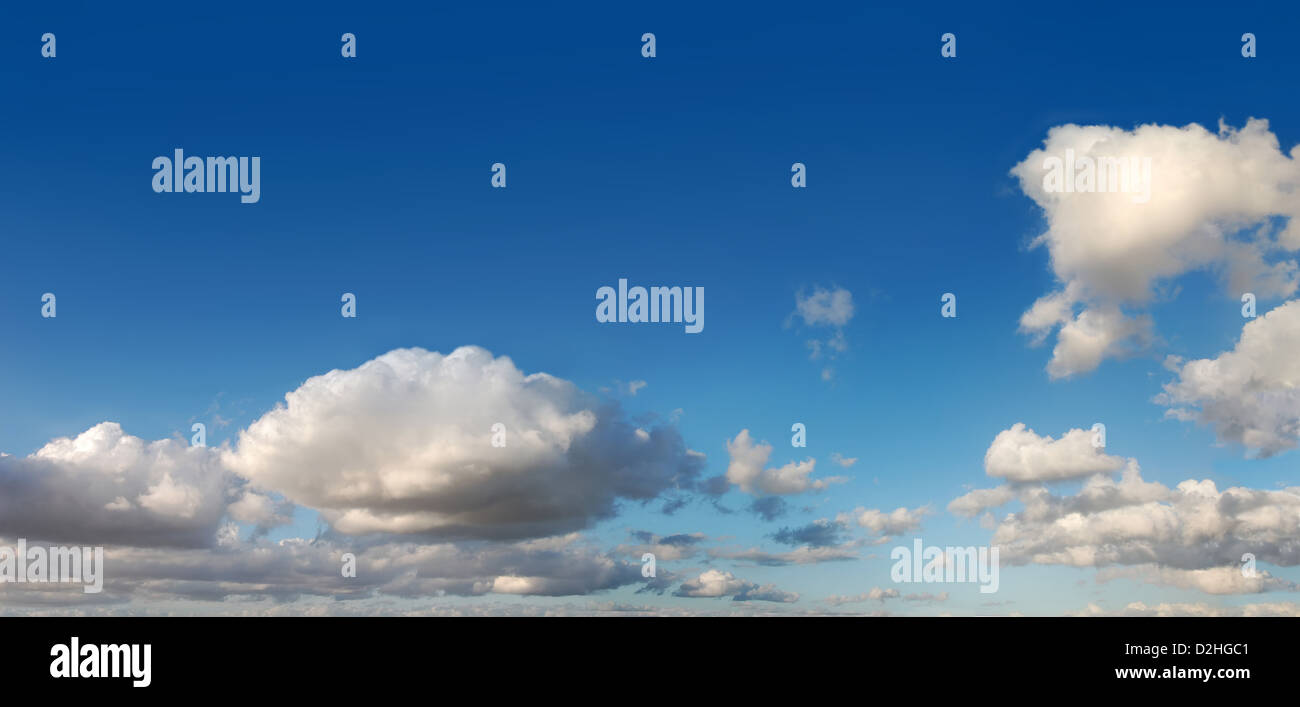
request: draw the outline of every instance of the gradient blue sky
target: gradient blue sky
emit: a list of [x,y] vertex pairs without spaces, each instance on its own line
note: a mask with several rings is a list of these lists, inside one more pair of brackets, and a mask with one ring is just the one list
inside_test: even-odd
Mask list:
[[[648,386],[620,402],[631,414],[682,412],[677,426],[689,446],[706,454],[710,476],[726,471],[726,442],[743,429],[774,444],[773,465],[815,457],[818,477],[844,473],[850,482],[791,500],[792,514],[770,524],[739,510],[749,500],[734,490],[720,501],[732,515],[696,501],[671,517],[633,503],[586,534],[606,548],[626,541],[628,528],[734,538],[723,543],[774,549],[769,533],[855,508],[936,507],[919,534],[931,545],[987,544],[989,531],[942,508],[973,486],[992,486],[981,465],[992,438],[1018,421],[1051,436],[1105,422],[1110,453],[1140,459],[1145,477],[1171,486],[1188,477],[1264,489],[1296,484],[1294,454],[1253,461],[1197,424],[1166,420],[1151,399],[1169,377],[1159,363],[1166,353],[1205,358],[1231,347],[1241,331],[1240,305],[1206,274],[1181,278],[1178,294],[1152,306],[1162,346],[1069,380],[1051,381],[1044,371],[1050,352],[1017,332],[1018,317],[1054,284],[1046,250],[1028,248],[1044,217],[1009,173],[1059,124],[1240,124],[1265,117],[1286,151],[1300,139],[1300,102],[1294,89],[1300,8],[1282,3],[1029,5],[1014,9],[945,1],[904,8],[855,4],[746,4],[743,11],[699,3],[449,6],[322,2],[293,12],[273,3],[225,2],[206,10],[171,4],[124,8],[73,2],[9,8],[0,31],[0,155],[0,449],[18,456],[109,419],[145,440],[188,435],[191,422],[207,422],[210,446],[229,440],[313,374],[355,367],[393,348],[479,346],[592,391],[639,379]],[[1203,601],[1204,594],[1122,580],[1096,584],[1091,571],[1032,566],[1003,569],[997,610],[972,586],[946,587],[953,599],[912,613],[1061,613],[1097,600],[1114,609],[1132,601]],[[702,285],[707,291],[705,332],[688,336],[677,326],[596,324],[593,292],[623,277],[638,285]],[[243,206],[235,195],[153,194],[150,161],[179,147],[194,155],[260,155],[262,201]],[[787,567],[717,566],[803,596],[801,604],[889,585],[888,543],[874,560]],[[829,383],[804,344],[816,332],[788,324],[797,293],[818,286],[850,289],[857,308]],[[315,534],[317,514],[302,507],[272,538]],[[688,606],[701,599],[636,597],[625,587],[601,598]],[[1258,34],[1260,58],[1241,60],[1239,35]],[[959,58],[940,59],[939,35],[957,33]],[[491,163],[508,164],[509,188],[489,188]],[[339,317],[340,293],[357,293],[359,318]],[[938,316],[941,293],[958,294],[958,319]],[[41,59],[38,37],[57,32],[58,59]],[[358,35],[358,59],[339,57],[340,33]],[[808,189],[790,188],[790,163],[808,165]],[[39,317],[41,293],[58,294],[57,320]],[[791,423],[807,424],[808,448],[789,447]],[[639,56],[641,33],[657,33],[657,58]],[[861,460],[847,471],[830,464],[832,451]]]

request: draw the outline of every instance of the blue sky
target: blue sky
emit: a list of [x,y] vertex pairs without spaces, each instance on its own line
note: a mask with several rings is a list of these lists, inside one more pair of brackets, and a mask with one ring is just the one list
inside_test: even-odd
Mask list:
[[[817,611],[821,598],[890,587],[888,550],[898,544],[989,545],[991,531],[944,508],[971,488],[995,486],[982,465],[991,441],[1018,421],[1051,437],[1105,423],[1109,453],[1141,461],[1143,478],[1173,487],[1186,478],[1270,491],[1296,485],[1293,452],[1256,460],[1207,425],[1170,419],[1152,399],[1171,378],[1163,357],[1210,358],[1234,346],[1243,329],[1238,296],[1201,268],[1162,282],[1163,294],[1148,305],[1159,340],[1137,354],[1058,381],[1045,372],[1053,348],[1016,331],[1022,312],[1058,285],[1046,248],[1029,246],[1045,228],[1044,213],[1011,173],[1059,125],[1233,125],[1264,118],[1286,153],[1300,140],[1300,103],[1290,89],[1300,58],[1287,32],[1300,10],[1281,4],[1062,7],[1028,4],[1013,10],[943,2],[914,7],[747,5],[745,11],[680,2],[626,9],[592,2],[560,10],[524,4],[412,8],[325,2],[304,13],[261,3],[225,3],[208,11],[163,4],[130,12],[83,2],[11,9],[0,33],[0,75],[10,108],[0,113],[0,195],[0,450],[19,457],[108,420],[145,441],[189,436],[191,422],[207,423],[209,447],[229,443],[313,375],[355,368],[395,348],[481,346],[527,373],[545,372],[620,404],[630,419],[670,418],[687,446],[706,455],[707,477],[728,471],[728,443],[743,429],[773,445],[770,467],[815,458],[814,479],[843,474],[848,482],[788,498],[789,514],[768,522],[743,509],[753,499],[734,487],[717,500],[696,495],[676,514],[623,499],[616,517],[593,520],[582,539],[610,552],[634,531],[705,534],[707,547],[781,548],[771,534],[856,509],[933,508],[919,529],[858,550],[859,560],[773,567],[697,557],[663,567],[721,571],[800,595],[799,602],[763,608]],[[1295,593],[1219,595],[1128,579],[1098,582],[1095,569],[1033,563],[1004,569],[995,607],[971,585],[902,588],[951,592],[946,603],[854,603],[896,613],[1064,613],[1094,603],[1114,611],[1132,602],[1234,604],[1295,599]],[[592,293],[622,278],[633,284],[701,286],[707,291],[705,331],[686,335],[679,325],[597,324]],[[234,194],[154,194],[150,162],[178,147],[193,155],[260,155],[262,200],[243,205]],[[805,342],[832,333],[796,317],[796,298],[820,289],[851,291],[855,308],[829,382]],[[731,609],[726,599],[636,594],[632,584],[576,597],[489,597],[490,601],[541,606],[603,600],[688,610]],[[268,541],[313,536],[324,519],[299,502],[289,523],[271,529]],[[943,292],[958,295],[957,319],[938,316]],[[340,33],[356,33],[358,58],[340,57]],[[43,292],[58,295],[58,318],[39,317]],[[508,188],[490,188],[492,163],[508,165]],[[339,316],[342,292],[357,293],[358,317]],[[939,36],[956,33],[958,57],[941,59]],[[791,188],[791,163],[807,164],[808,188]],[[1259,57],[1241,57],[1241,33],[1258,35]],[[38,37],[57,33],[57,58],[41,57]],[[808,447],[789,446],[794,422],[807,425]],[[641,57],[641,33],[656,33],[657,56]],[[216,609],[173,596],[159,605]],[[1274,576],[1297,581],[1295,568],[1268,565]],[[832,452],[859,459],[848,469],[832,464]],[[484,596],[437,598],[436,602],[478,604]],[[1261,296],[1261,314],[1288,299]],[[647,383],[634,396],[618,390],[631,380]]]

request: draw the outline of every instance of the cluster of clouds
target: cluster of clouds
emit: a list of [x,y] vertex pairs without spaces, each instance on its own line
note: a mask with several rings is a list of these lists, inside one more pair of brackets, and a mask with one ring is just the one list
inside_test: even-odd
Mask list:
[[1236,606],[1221,606],[1208,604],[1203,602],[1191,603],[1164,603],[1149,605],[1143,602],[1133,602],[1118,610],[1108,610],[1095,603],[1088,604],[1083,610],[1071,612],[1069,615],[1091,617],[1102,616],[1159,617],[1258,617],[1262,616],[1283,617],[1300,617],[1300,605],[1293,602],[1275,602],[1253,603]]
[[[749,498],[748,511],[770,522],[787,514],[791,497],[826,491],[846,477],[817,475],[815,458],[772,464],[773,447],[744,429],[726,443],[726,473],[705,478],[705,455],[688,448],[674,424],[637,422],[610,398],[593,396],[560,377],[520,371],[510,359],[473,346],[444,354],[416,348],[391,351],[352,369],[314,375],[221,448],[195,447],[181,439],[143,440],[108,421],[22,457],[0,454],[0,543],[19,537],[62,544],[105,545],[109,564],[104,593],[88,597],[66,586],[30,584],[6,588],[5,603],[48,608],[198,601],[245,602],[510,596],[579,596],[629,586],[639,591],[752,604],[794,604],[800,596],[714,567],[643,577],[639,557],[649,552],[665,563],[694,561],[777,567],[859,560],[862,549],[920,530],[932,507],[854,510],[774,529],[766,536],[777,547],[714,545],[703,533],[632,532],[629,541],[604,551],[581,534],[630,505],[660,504],[664,513],[735,490]],[[1266,121],[1251,119],[1243,128],[1059,126],[1011,172],[1044,213],[1048,227],[1032,244],[1047,249],[1057,284],[1022,313],[1019,329],[1037,343],[1055,337],[1047,372],[1053,380],[1088,373],[1108,359],[1150,352],[1159,340],[1150,306],[1176,294],[1179,278],[1201,270],[1216,274],[1234,301],[1242,291],[1285,301],[1300,286],[1300,166],[1296,149],[1284,154]],[[1055,438],[1018,423],[996,435],[983,457],[990,487],[973,489],[947,504],[954,516],[980,519],[1005,563],[1093,568],[1098,582],[1133,581],[1218,595],[1298,591],[1295,584],[1264,571],[1242,572],[1243,555],[1281,568],[1300,565],[1300,488],[1256,489],[1189,478],[1172,486],[1144,479],[1137,460],[1109,454],[1089,430],[1071,429]],[[1245,323],[1236,344],[1211,359],[1165,358],[1171,378],[1154,399],[1168,417],[1207,425],[1219,439],[1265,458],[1297,447],[1300,428],[1300,298]],[[847,288],[817,286],[798,292],[788,323],[815,332],[806,345],[826,381],[834,377],[833,361],[849,349],[845,331],[857,311]],[[1081,158],[1151,159],[1149,200],[1126,192],[1050,192],[1043,180],[1045,160],[1069,153]],[[1091,604],[1080,614],[1296,614],[1295,605],[1273,602],[1226,609],[1203,604],[1132,604],[1113,612]],[[875,587],[864,593],[824,598],[825,605],[947,602],[948,595]],[[317,537],[269,541],[268,533],[291,522],[295,506],[316,509],[328,527]],[[634,397],[646,382],[616,382],[618,397]],[[339,572],[344,553],[356,555],[356,577]],[[858,461],[835,452],[830,463],[846,470]],[[609,612],[639,612],[645,608],[611,606]]]
[[725,479],[744,493],[757,496],[774,496],[791,495],[823,490],[832,484],[847,482],[847,478],[838,476],[821,479],[811,479],[817,461],[811,457],[799,462],[790,462],[779,467],[768,467],[773,448],[768,442],[755,442],[748,429],[744,429],[725,445],[730,456]]
[[56,438],[26,458],[0,454],[0,536],[27,536],[58,542],[84,542],[185,548],[211,546],[219,525],[228,512],[250,523],[269,524],[281,521],[269,499],[254,492],[221,465],[218,450],[191,446],[179,439],[148,441],[126,434],[118,424],[105,421],[74,437]]
[[[693,560],[773,567],[857,560],[859,547],[916,529],[928,509],[865,510],[775,529],[767,536],[778,549],[708,545],[705,534],[633,531],[628,542],[603,551],[581,533],[618,513],[625,504],[662,504],[666,513],[693,499],[714,500],[734,488],[776,516],[786,512],[785,498],[825,490],[845,477],[814,478],[815,459],[769,466],[773,447],[743,430],[726,444],[730,460],[725,474],[704,479],[705,455],[688,449],[674,425],[634,422],[610,399],[588,395],[567,381],[543,373],[525,374],[511,360],[472,346],[444,354],[418,349],[396,349],[352,369],[312,376],[221,447],[192,446],[179,437],[151,442],[128,434],[116,423],[104,422],[74,437],[55,439],[25,458],[0,454],[0,539],[106,547],[105,589],[91,596],[65,584],[15,584],[5,594],[5,604],[42,610],[147,611],[149,606],[259,606],[344,601],[364,612],[396,600],[400,611],[427,597],[581,596],[633,585],[639,591],[693,598],[728,598],[738,602],[795,603],[800,595],[711,567],[688,575],[661,566],[655,578],[642,576],[641,555],[650,552],[663,564]],[[269,531],[292,522],[296,507],[315,509],[325,524],[315,538],[269,539]],[[811,321],[847,322],[834,296],[821,309],[804,307]],[[858,461],[836,454],[831,461],[846,469]],[[349,555],[356,572],[341,571]],[[502,428],[507,443],[493,444]]]
[[[307,380],[279,405],[239,433],[238,447],[224,451],[222,461],[235,473],[298,504],[318,509],[334,529],[347,534],[388,533],[436,538],[509,539],[545,537],[588,527],[597,520],[613,516],[620,501],[643,502],[697,489],[705,457],[687,449],[676,428],[662,425],[647,430],[630,422],[614,404],[596,400],[567,381],[542,373],[524,374],[509,360],[476,347],[463,347],[447,355],[418,349],[394,350],[349,371],[336,370]],[[506,446],[492,445],[495,425],[505,425]]]
[[1154,400],[1168,407],[1167,415],[1176,419],[1197,421],[1212,427],[1219,441],[1239,444],[1262,457],[1268,457],[1295,447],[1300,437],[1300,328],[1300,300],[1293,300],[1245,324],[1234,348],[1213,358],[1186,361],[1170,356],[1165,364],[1176,376]]
[[[767,470],[768,445],[755,445],[743,431],[730,447],[737,456],[727,476],[704,479],[705,455],[688,449],[674,425],[632,422],[615,402],[586,394],[569,382],[543,373],[525,374],[510,359],[470,346],[445,355],[421,349],[396,349],[350,370],[335,370],[309,379],[221,447],[191,446],[183,438],[143,441],[108,421],[70,438],[57,438],[26,458],[0,454],[0,539],[106,547],[105,591],[86,596],[75,585],[16,584],[5,593],[6,605],[99,607],[177,602],[291,602],[314,597],[338,600],[503,595],[554,596],[583,595],[633,585],[643,592],[663,593],[679,581],[678,596],[790,603],[798,594],[710,572],[688,578],[662,568],[655,578],[642,577],[641,552],[671,563],[702,554],[705,535],[634,532],[632,541],[607,552],[585,541],[581,531],[618,514],[623,505],[661,503],[667,513],[693,498],[714,499],[734,486],[751,493],[793,494],[823,488],[828,481],[808,479],[812,462]],[[327,526],[314,538],[268,539],[268,531],[290,523],[296,506],[316,509]],[[342,573],[346,553],[355,557],[355,576]],[[818,542],[792,552],[835,552]],[[492,443],[503,428],[506,444]]]
[[798,600],[799,594],[782,591],[771,584],[760,585],[737,577],[730,572],[710,568],[694,578],[683,581],[675,593],[676,596],[687,597],[720,598],[728,597],[735,601],[761,601],[787,603],[792,603]]
[[[848,350],[848,342],[843,330],[855,314],[855,307],[851,291],[841,287],[827,288],[815,285],[810,291],[806,290],[795,293],[796,309],[787,320],[787,326],[798,320],[807,328],[828,332],[823,340],[820,336],[806,340],[810,361],[833,360]],[[828,363],[823,366],[821,377],[824,381],[832,380],[835,373],[833,366]]]

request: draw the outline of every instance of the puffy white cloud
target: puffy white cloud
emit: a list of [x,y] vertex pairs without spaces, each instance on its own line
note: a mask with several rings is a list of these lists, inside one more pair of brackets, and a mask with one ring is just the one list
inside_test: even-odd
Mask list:
[[[1261,296],[1289,296],[1297,290],[1297,264],[1285,256],[1300,248],[1300,224],[1293,217],[1300,213],[1300,170],[1294,149],[1285,155],[1266,121],[1251,119],[1240,131],[1221,124],[1216,134],[1194,124],[1183,127],[1150,124],[1127,130],[1118,127],[1065,125],[1051,129],[1043,145],[1011,170],[1024,192],[1044,210],[1048,228],[1033,244],[1047,247],[1060,289],[1042,297],[1021,317],[1021,329],[1039,341],[1061,327],[1048,371],[1053,379],[1091,371],[1104,359],[1147,348],[1152,339],[1150,318],[1125,312],[1148,304],[1160,286],[1189,272],[1206,269],[1217,271],[1235,296],[1247,289]],[[1117,157],[1124,166],[1150,159],[1150,179],[1145,181],[1141,169],[1134,171],[1131,191],[1049,190],[1050,158],[1065,159],[1071,153],[1082,170],[1083,161]],[[1274,229],[1275,218],[1286,224]]]
[[857,549],[863,545],[863,541],[845,537],[849,520],[842,514],[838,519],[818,519],[803,526],[783,527],[769,535],[776,543],[789,546],[797,546],[793,550],[781,552],[769,552],[756,547],[741,549],[730,547],[711,548],[708,553],[711,558],[751,563],[766,566],[803,565],[859,559]]
[[773,448],[769,443],[755,443],[747,429],[743,429],[737,436],[726,445],[730,458],[725,480],[739,487],[741,491],[753,495],[787,495],[825,489],[829,484],[846,481],[842,476],[816,480],[809,478],[815,468],[815,459],[809,458],[801,462],[791,462],[779,468],[766,468]]
[[[1000,547],[1000,560],[1011,565],[1036,564],[1099,568],[1100,581],[1123,578],[1217,594],[1232,594],[1295,589],[1295,585],[1263,570],[1243,571],[1243,563],[1248,556],[1263,563],[1295,567],[1300,561],[1300,487],[1268,491],[1235,486],[1221,491],[1213,481],[1188,479],[1172,487],[1143,479],[1137,460],[1106,456],[1090,446],[1088,432],[1076,429],[1056,441],[1038,436],[1018,425],[997,437],[1019,441],[995,455],[996,439],[985,460],[991,475],[1010,479],[1011,483],[990,489],[977,489],[953,500],[948,507],[954,514],[970,517],[1018,500],[1023,507],[996,520],[990,512],[982,517],[993,531],[990,545]],[[1086,476],[1076,492],[1056,495],[1049,487]]]
[[[848,350],[848,342],[842,330],[854,316],[855,310],[851,292],[838,286],[830,290],[816,285],[810,293],[802,291],[795,294],[796,310],[787,320],[788,327],[797,316],[807,327],[830,327],[834,330],[825,341],[816,338],[805,341],[813,361],[826,357],[832,359]],[[836,373],[832,366],[826,365],[821,372],[822,381],[831,381]]]
[[1097,573],[1097,580],[1104,582],[1119,578],[1135,579],[1151,584],[1197,590],[1209,594],[1224,595],[1254,593],[1269,591],[1294,591],[1298,588],[1294,583],[1274,577],[1270,573],[1261,570],[1251,573],[1243,572],[1240,566],[1228,566],[1189,570],[1148,565],[1133,567],[1103,569]]
[[1233,349],[1211,359],[1184,361],[1171,357],[1166,364],[1177,376],[1154,401],[1169,407],[1168,415],[1182,419],[1195,419],[1212,426],[1218,439],[1243,445],[1265,457],[1295,447],[1300,436],[1300,349],[1300,300],[1293,300],[1245,324],[1239,340]]
[[731,597],[735,601],[764,601],[790,603],[798,600],[799,594],[781,591],[771,584],[761,585],[736,577],[732,573],[713,569],[705,571],[696,578],[683,581],[676,593],[677,596],[711,598]]
[[1080,429],[1071,429],[1057,441],[1049,436],[1039,436],[1023,423],[1017,423],[996,436],[986,453],[984,461],[986,473],[990,476],[1016,482],[1057,481],[1116,471],[1124,466],[1125,460],[1116,456],[1105,454],[1100,447],[1093,447],[1093,432]]
[[1013,501],[1017,495],[1016,490],[1010,486],[1005,485],[989,489],[975,489],[953,500],[947,507],[948,511],[957,515],[965,517],[973,517],[986,510],[999,507]]
[[[675,428],[660,425],[646,431],[627,421],[615,403],[600,403],[568,382],[543,373],[524,374],[509,360],[476,347],[462,347],[446,355],[419,349],[396,349],[351,370],[336,370],[309,379],[240,434],[237,448],[222,455],[227,466],[263,489],[275,491],[297,503],[315,508],[339,531],[347,534],[392,533],[474,538],[543,537],[582,528],[614,513],[618,500],[645,501],[695,488],[704,456],[688,451]],[[506,446],[492,446],[493,425],[505,425]]]
[[[579,534],[512,543],[498,542],[440,543],[386,542],[368,546],[358,546],[329,539],[233,540],[215,548],[106,548],[104,592],[87,595],[76,585],[38,584],[12,585],[0,602],[1,606],[123,604],[126,611],[163,602],[201,603],[264,600],[284,602],[312,596],[338,599],[379,601],[456,595],[475,596],[494,594],[545,596],[585,595],[629,585],[640,585],[647,591],[662,591],[666,586],[641,576],[639,563],[620,561],[583,544]],[[344,552],[356,555],[356,577],[344,577],[341,571]]]
[[883,542],[891,536],[899,535],[919,529],[924,518],[933,512],[929,505],[909,510],[905,507],[900,507],[888,512],[860,507],[849,513],[839,514],[836,519],[842,523],[855,523],[859,526],[867,529],[873,534],[879,536],[879,541]]
[[191,446],[179,439],[148,441],[125,433],[118,423],[103,422],[74,437],[56,438],[26,458],[0,454],[0,534],[25,538],[90,545],[113,544],[179,547],[203,547],[211,545],[230,501],[243,504],[241,483],[220,466],[218,449]]
[[1075,495],[1056,496],[1041,486],[1024,486],[1013,490],[1024,508],[997,521],[990,544],[1000,547],[1001,560],[1009,564],[1052,564],[1079,567],[1130,567],[1126,572],[1105,577],[1126,576],[1153,583],[1198,589],[1212,593],[1265,591],[1283,586],[1261,571],[1257,581],[1238,581],[1230,573],[1241,573],[1242,555],[1251,554],[1263,562],[1284,566],[1300,565],[1300,489],[1292,488],[1270,491],[1236,487],[1220,491],[1212,480],[1185,480],[1172,489],[1162,484],[1143,480],[1136,462],[1130,461],[1118,480],[1104,473],[1091,477]]

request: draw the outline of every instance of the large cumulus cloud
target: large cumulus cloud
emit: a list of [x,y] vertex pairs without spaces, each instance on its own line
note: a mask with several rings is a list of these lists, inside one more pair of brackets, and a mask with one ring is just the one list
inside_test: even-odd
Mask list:
[[1103,471],[1087,477],[1076,492],[1055,493],[1048,484],[1062,482],[1056,468],[1084,468],[1095,460],[1095,451],[1079,446],[1076,461],[1046,456],[1024,468],[1027,476],[1050,483],[1023,483],[973,491],[951,502],[949,510],[959,515],[976,516],[1015,500],[1023,507],[998,519],[985,515],[993,530],[992,544],[1000,547],[1002,561],[1015,565],[1028,563],[1112,569],[1098,579],[1130,578],[1161,585],[1191,588],[1214,594],[1248,593],[1291,589],[1291,583],[1275,579],[1262,569],[1253,574],[1242,570],[1243,557],[1248,554],[1265,563],[1291,567],[1300,563],[1300,487],[1269,490],[1235,487],[1220,490],[1212,480],[1187,479],[1173,487],[1143,479],[1136,459],[1128,459],[1118,474]]
[[1300,349],[1300,300],[1293,300],[1244,325],[1240,338],[1234,348],[1214,358],[1185,361],[1170,356],[1166,364],[1176,375],[1155,401],[1169,407],[1168,415],[1181,419],[1193,419],[1212,426],[1219,440],[1240,444],[1264,457],[1295,447],[1300,436]]
[[800,462],[790,462],[780,467],[767,467],[773,448],[768,442],[756,443],[747,429],[742,429],[733,440],[729,440],[726,444],[730,459],[725,476],[726,481],[734,485],[746,494],[777,496],[824,490],[830,485],[847,481],[846,477],[811,478],[817,460],[810,457]]
[[[1217,272],[1234,299],[1247,289],[1262,297],[1289,296],[1297,290],[1297,263],[1288,256],[1300,248],[1300,165],[1295,148],[1287,156],[1265,120],[1250,120],[1240,131],[1221,124],[1216,134],[1194,123],[1183,127],[1149,124],[1130,130],[1108,126],[1063,125],[1050,130],[1044,145],[1011,170],[1024,192],[1042,208],[1049,228],[1033,242],[1047,248],[1059,288],[1041,297],[1020,319],[1021,329],[1039,341],[1059,329],[1048,372],[1054,379],[1089,372],[1106,359],[1144,349],[1154,340],[1153,321],[1141,312],[1164,284],[1197,269]],[[1069,150],[1078,158],[1150,159],[1149,201],[1133,193],[1093,193],[1050,191],[1044,181],[1046,159],[1065,157]]]
[[[223,455],[228,467],[262,488],[279,492],[294,502],[318,509],[337,531],[350,534],[389,533],[469,538],[522,538],[547,536],[587,527],[596,520],[613,515],[618,501],[646,501],[696,488],[703,456],[688,450],[673,426],[642,428],[630,423],[614,404],[598,402],[567,381],[543,373],[525,374],[508,359],[476,347],[462,347],[446,355],[417,348],[393,350],[352,370],[335,370],[309,379],[240,434],[237,448]],[[494,425],[504,425],[505,446],[493,446]]]

